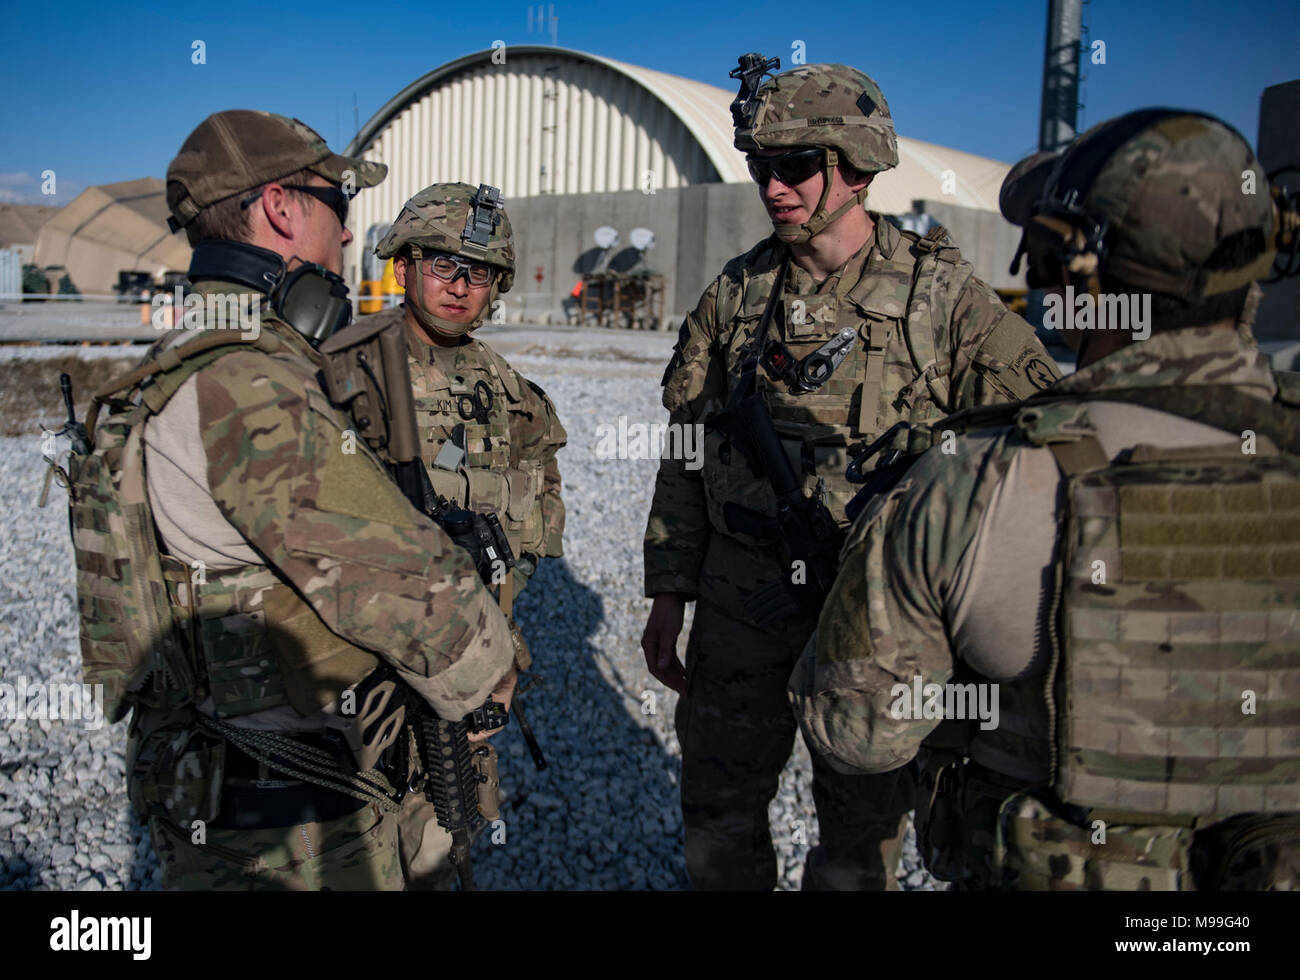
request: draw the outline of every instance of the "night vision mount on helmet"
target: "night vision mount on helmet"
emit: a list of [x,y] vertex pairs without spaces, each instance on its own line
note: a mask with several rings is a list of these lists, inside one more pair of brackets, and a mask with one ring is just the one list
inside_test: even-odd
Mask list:
[[740,80],[740,88],[731,108],[735,131],[734,146],[750,155],[765,150],[787,150],[817,147],[824,149],[823,172],[825,179],[820,198],[812,216],[803,224],[774,223],[778,234],[785,242],[806,242],[867,197],[866,186],[832,213],[825,209],[836,168],[841,161],[860,174],[872,174],[898,166],[897,140],[887,104],[877,84],[862,72],[842,64],[803,65],[763,80],[763,76],[779,66],[779,59],[748,52],[729,76]]

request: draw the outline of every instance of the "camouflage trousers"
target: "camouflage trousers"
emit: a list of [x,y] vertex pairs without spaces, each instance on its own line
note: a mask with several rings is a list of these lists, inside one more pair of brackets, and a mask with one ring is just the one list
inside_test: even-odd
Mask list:
[[407,889],[421,891],[439,891],[450,890],[458,875],[451,860],[452,840],[450,834],[437,824],[433,803],[428,801],[423,792],[407,794],[401,812],[396,815],[398,827],[401,864]]
[[208,828],[201,838],[157,815],[149,818],[150,837],[163,870],[163,888],[187,890],[402,890],[405,886],[399,850],[399,826],[396,814],[385,814],[373,803],[336,819],[277,828],[249,829]]
[[[777,885],[777,870],[768,810],[794,745],[797,726],[787,701],[786,684],[816,620],[806,618],[763,631],[747,620],[742,604],[744,594],[778,575],[770,554],[748,548],[716,532],[711,539],[686,655],[688,694],[679,699],[675,721],[682,752],[681,792],[687,868],[696,889],[769,890]],[[906,770],[879,775],[849,776],[831,769],[813,754],[813,790],[821,841],[808,854],[803,881],[804,889],[873,890],[896,889],[895,872],[901,851],[902,816],[914,806],[914,785]],[[807,827],[775,827],[777,834],[794,835]]]
[[457,877],[451,858],[451,836],[437,824],[433,804],[419,791],[407,793],[398,813],[385,813],[372,803],[337,819],[278,828],[250,829],[207,828],[204,840],[196,844],[192,833],[157,815],[149,819],[150,834],[163,871],[163,887],[190,890],[450,890]]

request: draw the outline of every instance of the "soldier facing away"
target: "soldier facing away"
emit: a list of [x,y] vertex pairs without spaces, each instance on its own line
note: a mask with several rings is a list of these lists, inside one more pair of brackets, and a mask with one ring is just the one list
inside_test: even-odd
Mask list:
[[[365,319],[373,325],[394,321],[404,325],[423,458],[434,490],[455,505],[499,517],[517,563],[500,584],[499,599],[516,641],[516,665],[525,670],[532,662],[520,630],[510,617],[513,598],[525,587],[542,557],[561,557],[565,515],[556,455],[568,440],[553,404],[541,387],[523,377],[486,343],[470,335],[490,314],[499,295],[511,289],[515,273],[513,229],[495,188],[445,182],[425,188],[408,201],[376,249],[379,258],[394,258],[395,279],[405,290],[405,304]],[[435,861],[415,869],[418,878],[434,887],[449,879],[453,869],[444,859],[447,848],[430,842],[423,852]],[[403,813],[403,833],[421,833],[429,839],[446,834],[416,809]]]
[[[1267,359],[1238,329],[1255,281],[1269,272],[1277,244],[1295,248],[1295,204],[1276,203],[1249,144],[1225,123],[1198,113],[1153,108],[1096,125],[1058,156],[1039,153],[1014,167],[1003,187],[1003,214],[1024,228],[1031,284],[1065,296],[1065,340],[1079,352],[1079,371],[1020,407],[934,426],[953,429],[891,492],[878,496],[854,526],[840,575],[791,682],[790,696],[808,742],[845,771],[883,773],[920,760],[937,797],[929,817],[918,814],[923,856],[934,873],[967,888],[1162,890],[1281,889],[1300,887],[1300,697],[1295,686],[1300,654],[1300,377],[1271,371]],[[1115,297],[1150,306],[1150,323],[1125,331],[1085,318],[1090,303],[1115,309]]]
[[[97,393],[106,415],[93,429],[91,452],[73,456],[70,472],[86,679],[105,682],[113,721],[131,710],[128,782],[133,806],[148,826],[168,887],[203,889],[402,889],[405,868],[420,860],[397,829],[403,807],[422,806],[421,793],[403,793],[415,763],[405,753],[409,714],[393,706],[413,697],[445,719],[460,719],[492,695],[507,702],[514,682],[510,629],[467,556],[428,518],[413,508],[318,384],[318,344],[351,315],[341,271],[349,188],[375,186],[387,173],[384,166],[338,156],[304,123],[264,112],[233,110],[212,115],[190,134],[167,172],[167,196],[175,227],[185,227],[195,250],[188,277],[207,308],[200,332],[173,331],[156,345],[140,368]],[[234,332],[211,318],[228,300],[250,303],[260,329]],[[399,683],[369,685],[382,669],[395,671]]]
[[[852,489],[843,474],[851,456],[901,421],[934,420],[962,407],[1019,399],[1057,376],[1054,364],[1023,319],[1009,313],[941,229],[917,237],[862,206],[874,174],[897,166],[897,146],[889,109],[876,83],[855,68],[809,64],[760,82],[741,61],[742,92],[733,108],[736,147],[743,150],[776,233],[727,264],[684,323],[664,380],[664,402],[674,423],[707,425],[703,466],[698,473],[671,459],[662,460],[645,538],[645,591],[654,601],[642,641],[650,673],[682,694],[675,719],[682,748],[682,801],[688,870],[696,888],[772,889],[777,879],[767,811],[796,736],[784,689],[825,595],[799,577],[819,565],[827,588]],[[913,787],[904,774],[846,775],[814,759],[814,793],[821,833],[803,875],[805,888],[891,888],[901,845],[901,816],[913,807]],[[784,469],[780,509],[808,515],[803,543],[779,531],[778,492],[731,420],[746,411],[749,428],[767,430],[769,472]],[[697,600],[684,669],[675,652],[686,601]]]

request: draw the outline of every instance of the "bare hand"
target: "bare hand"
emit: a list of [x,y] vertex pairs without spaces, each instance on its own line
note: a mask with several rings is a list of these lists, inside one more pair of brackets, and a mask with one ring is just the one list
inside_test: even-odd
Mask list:
[[684,622],[685,600],[680,593],[660,593],[654,597],[652,608],[642,638],[641,643],[649,672],[662,683],[684,696],[687,692],[685,668],[676,653],[676,644]]

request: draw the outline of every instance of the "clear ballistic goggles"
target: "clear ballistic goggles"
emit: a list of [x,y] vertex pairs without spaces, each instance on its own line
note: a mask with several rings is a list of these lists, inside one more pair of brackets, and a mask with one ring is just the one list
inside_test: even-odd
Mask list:
[[494,280],[498,271],[494,266],[465,259],[461,257],[443,253],[435,253],[420,260],[420,265],[423,270],[440,280],[450,284],[463,275],[471,287],[480,287],[490,285]]

